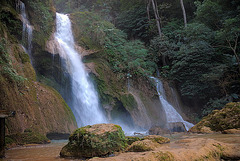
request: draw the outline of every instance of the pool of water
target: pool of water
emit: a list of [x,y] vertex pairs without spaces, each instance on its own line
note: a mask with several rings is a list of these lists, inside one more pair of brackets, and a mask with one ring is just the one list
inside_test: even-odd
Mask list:
[[55,141],[57,140],[52,140],[50,144],[36,145],[29,145],[21,147],[11,148],[13,149],[6,150],[5,155],[6,158],[2,159],[0,159],[0,161],[53,161],[57,160],[59,161],[63,160],[64,161],[68,160],[69,161],[74,159],[66,159],[60,158],[59,154],[63,146],[64,146],[67,144],[67,140]]

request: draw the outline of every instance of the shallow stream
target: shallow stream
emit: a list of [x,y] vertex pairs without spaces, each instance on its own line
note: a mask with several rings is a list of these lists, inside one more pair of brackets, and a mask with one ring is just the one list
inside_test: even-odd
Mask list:
[[[52,161],[56,160],[59,161],[63,160],[61,161],[79,160],[77,159],[66,159],[60,158],[59,154],[63,146],[67,144],[67,140],[62,140],[60,141],[53,141],[49,144],[39,145],[29,145],[21,147],[11,148],[13,149],[6,150],[6,158],[4,159],[0,159],[0,161]],[[179,133],[175,133],[171,135],[167,135],[164,137],[168,137],[171,139],[171,143],[162,145],[164,149],[164,147],[168,147],[172,149],[173,150],[182,147],[178,147],[179,145],[175,142],[183,139],[200,138],[207,138],[216,140],[225,143],[230,143],[240,144],[240,136],[239,134],[233,135],[235,134],[193,134]]]

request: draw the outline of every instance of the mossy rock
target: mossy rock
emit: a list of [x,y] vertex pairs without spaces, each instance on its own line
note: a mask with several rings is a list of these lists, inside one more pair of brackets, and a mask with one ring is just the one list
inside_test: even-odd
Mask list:
[[142,140],[138,137],[132,136],[127,136],[125,137],[128,145],[130,145],[134,142]]
[[121,101],[124,107],[130,112],[136,108],[137,108],[137,103],[132,94],[124,94],[126,95],[122,95],[120,98]]
[[144,140],[140,141],[137,141],[132,143],[127,149],[127,151],[132,152],[141,152],[150,151],[154,150],[157,146],[157,143],[151,140]]
[[196,128],[191,128],[190,132],[195,133],[209,134],[211,134],[215,132],[213,131],[212,131],[210,127],[204,126],[198,126],[197,128],[195,127]]
[[7,142],[5,143],[9,144],[16,143],[17,145],[34,144],[43,144],[50,143],[50,140],[45,136],[41,134],[36,132],[31,132],[33,131],[29,129],[27,130],[23,133],[19,133],[7,136]]
[[105,156],[114,152],[124,150],[127,144],[126,143],[124,132],[123,132],[121,127],[117,125],[113,124],[95,124],[97,125],[87,126],[77,129],[74,133],[70,135],[68,144],[61,149],[60,156],[63,157],[88,158],[94,157]]
[[240,102],[231,102],[233,103],[229,103],[221,110],[214,110],[212,113],[205,117],[197,124],[189,130],[190,132],[199,133],[204,133],[221,132],[228,129],[235,129],[240,128]]
[[146,136],[142,139],[146,140],[150,140],[159,144],[169,143],[171,141],[169,140],[171,139],[167,138],[157,135],[150,135]]

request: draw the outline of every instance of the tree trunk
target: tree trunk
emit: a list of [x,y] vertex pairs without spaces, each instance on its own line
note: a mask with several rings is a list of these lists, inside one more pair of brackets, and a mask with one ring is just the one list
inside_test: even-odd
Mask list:
[[184,25],[186,28],[187,24],[186,11],[185,10],[183,0],[180,0],[180,2],[183,14],[184,21]]
[[154,13],[156,21],[159,34],[159,35],[161,39],[162,35],[160,23],[160,19],[157,6],[156,0],[151,0],[152,2]]
[[147,2],[147,12],[149,23],[151,20],[150,13],[150,9],[151,1],[149,0]]

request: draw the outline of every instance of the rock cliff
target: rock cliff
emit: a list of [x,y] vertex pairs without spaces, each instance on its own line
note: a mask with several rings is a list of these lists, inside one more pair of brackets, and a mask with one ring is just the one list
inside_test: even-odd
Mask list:
[[[12,0],[8,1],[1,1],[0,10],[0,53],[1,51],[0,60],[0,90],[1,88],[0,97],[0,109],[16,111],[16,116],[12,118],[7,119],[6,125],[7,133],[8,135],[19,133],[23,133],[27,128],[45,135],[48,133],[70,133],[77,127],[75,119],[72,112],[58,92],[52,88],[42,84],[37,81],[35,71],[30,62],[29,55],[26,53],[21,45],[21,40],[22,22],[18,12],[16,10],[16,1]],[[30,10],[31,15],[33,16],[37,14],[38,10],[31,9],[31,1],[24,1]],[[41,25],[34,23],[34,32],[37,33],[39,28],[39,34],[41,34]],[[38,4],[42,7],[48,8],[50,4],[45,1],[39,1]],[[39,37],[34,35],[34,42],[39,42],[43,40]],[[42,42],[41,50],[44,50],[45,46],[45,42]],[[37,53],[37,48],[35,48],[34,53]],[[33,44],[33,49],[37,45]],[[40,56],[43,53],[39,52]],[[50,28],[51,31],[54,28]]]

